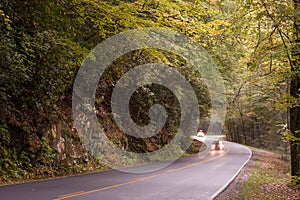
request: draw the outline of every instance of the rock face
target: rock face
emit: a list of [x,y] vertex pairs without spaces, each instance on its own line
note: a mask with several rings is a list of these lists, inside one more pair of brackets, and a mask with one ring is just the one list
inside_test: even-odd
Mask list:
[[70,125],[65,122],[58,122],[57,124],[53,124],[50,129],[48,134],[47,134],[50,141],[51,147],[55,149],[57,153],[57,157],[58,161],[63,161],[67,159],[71,160],[75,163],[76,163],[78,159],[84,159],[84,160],[88,159],[83,157],[87,154],[84,150],[80,142],[80,140],[77,135],[76,137],[74,134],[70,129]]

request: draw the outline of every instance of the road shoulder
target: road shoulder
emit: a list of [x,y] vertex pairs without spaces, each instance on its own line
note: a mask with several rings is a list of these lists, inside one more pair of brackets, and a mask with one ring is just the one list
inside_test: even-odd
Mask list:
[[243,168],[233,182],[231,182],[225,190],[217,196],[214,200],[228,200],[251,199],[260,199],[264,196],[264,199],[279,199],[286,200],[288,199],[293,200],[300,199],[300,188],[288,186],[289,176],[289,162],[282,160],[280,155],[275,153],[270,152],[253,148],[251,148],[253,155],[249,161]]

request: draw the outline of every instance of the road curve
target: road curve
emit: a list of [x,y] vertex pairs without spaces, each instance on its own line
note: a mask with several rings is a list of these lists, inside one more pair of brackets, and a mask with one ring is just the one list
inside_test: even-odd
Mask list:
[[235,177],[242,168],[248,161],[252,154],[249,148],[233,143],[224,141],[225,151],[211,151],[205,158],[201,159],[196,156],[182,158],[165,168],[155,172],[139,174],[134,174],[111,170],[83,175],[32,182],[28,183],[0,186],[0,198],[4,200],[47,200],[61,200],[65,199],[76,200],[169,200],[201,200],[212,199],[218,195]]

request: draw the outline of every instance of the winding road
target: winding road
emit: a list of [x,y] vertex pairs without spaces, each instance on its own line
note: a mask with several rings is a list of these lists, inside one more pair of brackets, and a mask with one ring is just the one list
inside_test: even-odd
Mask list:
[[234,178],[251,157],[252,153],[249,149],[241,145],[229,142],[224,142],[225,147],[225,151],[212,151],[204,159],[199,159],[197,155],[179,159],[167,167],[157,171],[149,173],[135,174],[122,172],[115,170],[110,170],[83,175],[45,180],[19,184],[0,186],[0,199],[3,200],[62,200],[66,199],[75,200],[201,200],[212,199],[218,195]]

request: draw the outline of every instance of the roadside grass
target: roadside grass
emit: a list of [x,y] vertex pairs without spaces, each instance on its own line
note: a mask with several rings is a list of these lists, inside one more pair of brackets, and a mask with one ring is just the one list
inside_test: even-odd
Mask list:
[[254,166],[250,168],[250,173],[248,179],[244,184],[241,191],[238,199],[246,199],[271,200],[296,200],[300,199],[300,187],[295,187],[289,186],[290,178],[290,171],[289,162],[281,159],[279,154],[253,148],[251,148],[253,152],[252,160],[255,162]]

